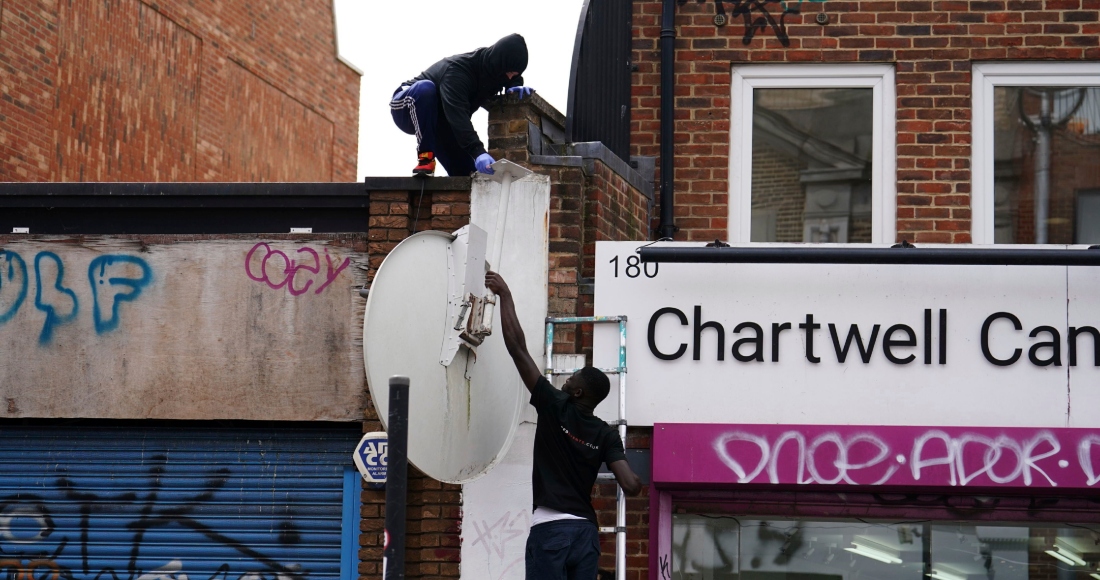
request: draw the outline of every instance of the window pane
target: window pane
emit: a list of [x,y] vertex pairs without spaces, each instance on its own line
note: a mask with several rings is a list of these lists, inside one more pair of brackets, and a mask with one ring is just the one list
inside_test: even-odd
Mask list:
[[1038,524],[1025,525],[918,522],[894,523],[862,521],[765,520],[685,513],[673,514],[672,580],[926,580],[1051,580],[1093,580],[1100,554],[1094,533],[1080,527]]
[[995,243],[1047,243],[1058,244],[1081,243],[1100,244],[1100,97],[1100,87],[996,87],[994,91],[994,147]]
[[873,138],[873,91],[869,88],[771,88],[753,90],[751,241],[802,242],[870,242],[872,233],[871,182],[870,178]]

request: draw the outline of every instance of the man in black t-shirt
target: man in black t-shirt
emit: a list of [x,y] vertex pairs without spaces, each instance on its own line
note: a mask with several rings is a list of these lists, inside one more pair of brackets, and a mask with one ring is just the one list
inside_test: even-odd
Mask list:
[[610,382],[604,373],[592,367],[586,367],[569,378],[560,391],[551,386],[527,351],[525,339],[508,286],[498,274],[489,271],[485,280],[487,288],[497,295],[505,344],[531,397],[530,402],[538,412],[532,478],[534,510],[526,550],[526,579],[531,580],[555,579],[590,580],[596,578],[600,550],[596,514],[591,504],[591,491],[601,464],[606,463],[627,495],[637,495],[641,490],[641,483],[626,461],[623,443],[617,432],[606,423],[593,415],[594,408],[609,394]]

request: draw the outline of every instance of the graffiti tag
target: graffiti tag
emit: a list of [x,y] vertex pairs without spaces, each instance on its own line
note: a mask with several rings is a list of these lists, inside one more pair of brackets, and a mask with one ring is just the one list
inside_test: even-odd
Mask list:
[[[724,22],[728,19],[740,17],[743,22],[743,33],[742,42],[746,45],[750,44],[757,33],[770,29],[774,31],[778,40],[785,46],[790,46],[790,40],[786,28],[786,20],[788,15],[800,15],[802,0],[795,1],[779,0],[714,0],[715,6],[716,22]],[[727,17],[725,4],[731,4],[731,16]],[[682,6],[688,0],[678,0]],[[708,0],[696,0],[697,3],[703,3]],[[809,0],[819,2],[825,0]]]
[[[276,553],[269,553],[251,541],[242,541],[200,519],[197,514],[208,513],[225,499],[218,496],[229,480],[230,472],[225,467],[195,475],[198,482],[192,492],[164,489],[163,483],[183,474],[167,474],[167,456],[156,455],[141,486],[146,492],[103,493],[98,490],[85,489],[73,478],[62,476],[56,480],[55,488],[79,515],[79,524],[65,529],[74,531],[72,537],[56,528],[45,498],[25,493],[0,499],[0,572],[9,580],[97,580],[188,580],[185,561],[182,557],[158,561],[142,552],[164,540],[150,536],[156,531],[169,528],[193,533],[233,553],[225,563],[195,562],[196,569],[218,568],[208,576],[208,580],[303,580],[309,573],[299,564],[285,564],[278,561]],[[129,555],[124,571],[92,564],[92,560],[105,557],[96,543],[121,532],[129,536]],[[294,514],[288,513],[276,528],[275,543],[287,546],[301,543],[301,535],[292,519]],[[243,566],[243,570],[230,575],[233,566]]]
[[[121,320],[120,303],[136,300],[153,280],[153,270],[144,259],[134,256],[113,254],[95,257],[88,266],[88,280],[92,298],[93,323],[96,334],[102,334],[118,329]],[[38,341],[40,345],[50,344],[58,327],[75,322],[80,311],[80,301],[70,282],[66,280],[66,267],[63,259],[54,252],[42,251],[34,255],[33,266],[35,288],[34,307],[45,315]],[[28,297],[30,278],[26,261],[16,252],[5,250],[0,252],[0,327],[12,320]]]
[[495,556],[496,561],[503,566],[496,578],[503,578],[507,576],[510,569],[523,565],[524,557],[513,558],[508,561],[508,544],[517,539],[525,539],[530,531],[530,515],[525,511],[521,511],[514,514],[509,511],[493,522],[486,520],[471,522],[476,537],[470,546],[482,545],[485,550],[487,558]]
[[278,290],[285,287],[292,296],[298,296],[307,292],[315,282],[320,282],[314,289],[314,294],[320,294],[331,284],[350,263],[350,258],[346,258],[335,267],[327,248],[324,251],[325,269],[323,273],[320,256],[316,250],[308,247],[299,248],[294,253],[299,259],[290,258],[285,252],[272,248],[266,243],[261,242],[256,244],[245,256],[245,273],[250,279],[267,284],[270,288]]
[[[967,486],[976,482],[986,485],[1016,485],[1031,486],[1037,483],[1057,487],[1059,473],[1070,466],[1070,461],[1058,458],[1064,448],[1055,433],[1043,430],[1026,437],[968,432],[952,436],[940,429],[932,429],[915,436],[904,446],[870,432],[861,432],[845,435],[830,431],[811,436],[795,430],[786,431],[774,437],[741,431],[726,432],[713,440],[712,448],[723,465],[735,474],[737,483],[771,483],[873,485],[924,483],[931,477],[934,485]],[[1090,487],[1100,482],[1093,463],[1092,448],[1100,445],[1100,436],[1093,434],[1082,437],[1076,446],[1077,466],[1085,477],[1085,484]]]

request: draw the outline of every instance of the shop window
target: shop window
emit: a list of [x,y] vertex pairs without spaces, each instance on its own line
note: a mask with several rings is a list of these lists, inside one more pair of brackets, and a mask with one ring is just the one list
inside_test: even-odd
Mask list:
[[1100,577],[1097,568],[1100,558],[1096,532],[1089,526],[1063,524],[937,521],[914,518],[899,523],[861,519],[833,520],[740,518],[722,514],[678,513],[672,516],[672,580],[940,580],[1093,580]]
[[893,66],[887,65],[746,65],[733,68],[733,117],[731,127],[729,240],[735,242],[889,243],[895,240],[895,99]]
[[1100,215],[1096,194],[1100,186],[1100,63],[1043,63],[989,63],[973,65],[973,239],[975,243],[1045,244],[1100,244],[1100,233],[1095,225]]

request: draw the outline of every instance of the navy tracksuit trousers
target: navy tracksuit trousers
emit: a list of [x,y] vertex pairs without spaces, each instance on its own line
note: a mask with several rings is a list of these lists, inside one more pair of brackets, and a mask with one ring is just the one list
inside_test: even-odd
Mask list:
[[391,114],[396,125],[404,132],[417,137],[418,153],[432,152],[450,176],[466,176],[477,170],[474,161],[466,151],[459,147],[449,124],[441,113],[436,85],[431,80],[420,80],[411,85],[403,85],[394,92],[391,102]]

